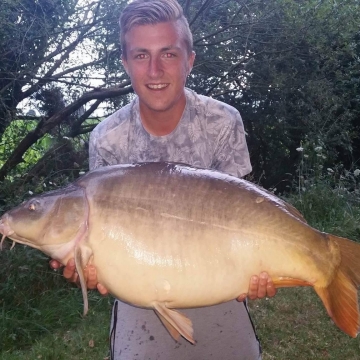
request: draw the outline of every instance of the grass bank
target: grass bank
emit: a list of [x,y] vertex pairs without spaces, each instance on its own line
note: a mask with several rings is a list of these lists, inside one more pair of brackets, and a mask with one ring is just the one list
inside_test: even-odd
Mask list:
[[48,265],[48,260],[41,252],[18,245],[11,251],[0,251],[0,360],[41,359],[45,360],[78,359],[105,359],[108,354],[108,336],[111,305],[111,297],[103,298],[95,292],[89,292],[89,313],[84,319],[82,315],[82,297],[80,289],[74,287],[66,282],[60,273],[52,271]]

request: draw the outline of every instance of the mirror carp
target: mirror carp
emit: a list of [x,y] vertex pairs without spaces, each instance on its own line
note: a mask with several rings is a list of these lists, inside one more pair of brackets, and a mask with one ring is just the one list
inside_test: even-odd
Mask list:
[[359,327],[357,289],[360,283],[360,243],[321,232],[309,226],[296,209],[272,194],[249,182],[212,170],[199,169],[177,163],[144,163],[133,165],[118,165],[99,168],[89,172],[66,187],[31,198],[3,215],[0,220],[1,244],[6,236],[15,242],[31,246],[64,264],[74,256],[84,299],[84,315],[88,310],[87,290],[82,270],[91,262],[97,269],[98,280],[118,299],[138,307],[153,309],[175,340],[181,335],[194,344],[192,322],[175,309],[208,306],[232,300],[247,292],[250,277],[263,271],[267,272],[277,287],[312,286],[321,299],[328,313],[337,326],[350,336],[356,337]]

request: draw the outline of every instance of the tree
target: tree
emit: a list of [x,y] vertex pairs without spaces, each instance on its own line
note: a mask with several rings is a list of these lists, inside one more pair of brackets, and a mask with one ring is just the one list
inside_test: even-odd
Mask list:
[[105,101],[117,96],[129,94],[132,90],[129,82],[120,68],[116,69],[119,62],[119,49],[114,37],[109,33],[112,25],[115,29],[118,16],[114,9],[119,9],[124,1],[90,2],[83,2],[76,0],[67,1],[41,0],[18,0],[14,1],[5,1],[0,13],[4,21],[0,29],[2,35],[0,65],[0,137],[11,122],[19,116],[18,111],[19,104],[24,101],[42,100],[42,109],[46,108],[46,98],[44,94],[54,91],[54,86],[63,93],[63,107],[52,113],[43,110],[42,116],[36,127],[24,137],[0,170],[0,179],[4,178],[22,159],[25,152],[46,133],[61,124],[83,106],[88,104],[88,110],[73,121],[67,131],[68,135],[74,137],[86,131],[90,131],[94,125],[84,124],[85,120]]
[[[197,55],[194,69],[189,79],[189,86],[199,93],[215,97],[238,108],[244,119],[254,170],[254,177],[268,187],[282,181],[287,173],[294,173],[300,142],[306,141],[314,145],[321,143],[325,147],[329,163],[346,159],[356,162],[355,142],[357,135],[359,105],[358,32],[359,5],[356,0],[332,1],[273,0],[260,2],[253,0],[182,0],[182,4],[194,34],[194,44]],[[129,101],[132,89],[120,63],[117,22],[126,0],[91,1],[17,0],[11,2],[7,0],[0,11],[0,15],[9,26],[0,26],[1,39],[0,72],[0,119],[4,128],[17,117],[16,108],[26,99],[32,103],[36,98],[42,102],[38,107],[42,116],[36,127],[23,138],[0,170],[0,179],[4,178],[22,159],[28,148],[46,134],[75,138],[91,131],[96,122],[87,120],[100,105],[105,106],[105,112],[110,112]]]
[[[248,139],[254,170],[254,179],[260,179],[265,187],[275,186],[284,191],[283,181],[287,173],[295,174],[299,153],[295,150],[305,141],[315,148],[320,146],[324,148],[322,155],[327,159],[320,164],[325,169],[337,163],[345,163],[349,166],[360,158],[354,151],[359,134],[355,129],[358,116],[355,103],[359,70],[358,54],[356,49],[358,29],[359,5],[357,1],[332,2],[280,0],[272,3],[272,8],[265,4],[256,11],[256,18],[265,13],[263,20],[257,24],[247,38],[249,52],[253,55],[243,68],[238,68],[238,78],[243,79],[245,70],[246,82],[242,80],[243,86],[238,98],[229,92],[222,99],[238,108],[244,117],[249,135]],[[236,63],[229,59],[228,63]],[[236,73],[231,76],[236,79]],[[235,82],[232,88],[236,89]]]

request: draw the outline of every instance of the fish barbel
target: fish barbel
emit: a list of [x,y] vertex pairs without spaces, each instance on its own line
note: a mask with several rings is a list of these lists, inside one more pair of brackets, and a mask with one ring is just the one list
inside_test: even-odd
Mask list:
[[135,306],[153,309],[175,340],[181,335],[194,344],[192,324],[190,319],[173,309],[202,307],[230,301],[247,292],[250,277],[263,271],[267,272],[277,287],[300,286],[312,286],[321,299],[328,313],[338,327],[353,338],[357,336],[359,325],[357,290],[360,283],[360,245],[350,240],[321,232],[309,226],[295,208],[263,189],[244,180],[211,170],[199,169],[175,163],[145,163],[134,165],[118,165],[100,168],[89,172],[64,188],[36,196],[4,214],[0,221],[0,233],[16,242],[36,248],[65,265],[74,256],[84,299],[84,315],[88,309],[87,290],[82,270],[90,263],[96,267],[98,279],[116,298]]

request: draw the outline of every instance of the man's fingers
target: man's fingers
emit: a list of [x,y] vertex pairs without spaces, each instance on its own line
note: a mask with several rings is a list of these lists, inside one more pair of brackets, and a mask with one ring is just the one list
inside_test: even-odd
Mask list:
[[268,297],[272,297],[276,295],[276,289],[271,279],[269,277],[267,284],[267,295]]
[[[87,288],[90,289],[98,289],[98,290],[102,296],[108,295],[108,291],[103,285],[98,283],[96,269],[94,265],[89,265],[83,270]],[[68,262],[64,268],[63,272],[63,276],[70,282],[76,283],[80,287],[78,273],[77,273],[74,259],[72,257]],[[62,265],[55,260],[50,260],[50,265],[53,269],[57,269]]]
[[100,294],[104,296],[108,295],[108,291],[102,284],[98,283],[97,286],[97,288]]
[[96,289],[97,287],[97,276],[96,269],[93,265],[89,265],[86,269],[86,274],[84,274],[86,279],[87,279],[87,288],[90,289]]
[[268,273],[262,272],[259,277],[257,276],[252,276],[250,281],[249,292],[248,297],[252,300],[264,298],[267,294],[268,277]]
[[252,276],[250,282],[248,297],[249,298],[252,300],[256,299],[258,296],[259,276]]
[[237,299],[236,300],[240,302],[244,301],[247,297],[247,294],[245,293],[240,295],[239,295]]
[[74,259],[70,259],[64,268],[63,272],[63,276],[68,280],[72,282],[74,282],[74,278],[78,276],[77,275],[75,271],[76,269],[75,263]]
[[[266,272],[262,272],[259,276],[252,276],[250,280],[249,291],[247,297],[252,300],[259,299],[266,297],[273,297],[276,293],[276,289],[272,281],[272,280]],[[245,297],[242,293],[237,299],[239,301],[243,301]]]
[[62,267],[62,264],[60,263],[56,260],[52,259],[53,260],[50,260],[49,264],[52,269],[57,270]]
[[259,284],[258,288],[257,297],[261,299],[262,298],[263,298],[267,295],[267,291],[268,277],[267,273],[261,273],[259,279]]

